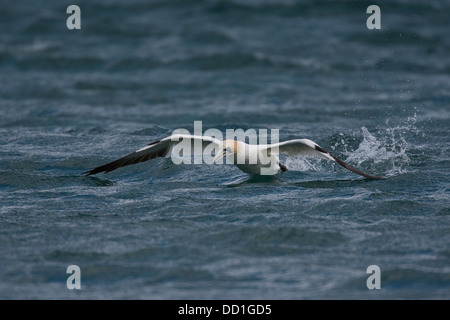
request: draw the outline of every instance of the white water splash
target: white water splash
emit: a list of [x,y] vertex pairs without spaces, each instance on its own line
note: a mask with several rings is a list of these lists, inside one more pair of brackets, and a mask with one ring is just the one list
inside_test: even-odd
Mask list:
[[417,134],[421,132],[415,127],[416,119],[416,114],[412,117],[408,117],[405,123],[393,127],[389,127],[389,118],[386,122],[387,128],[378,130],[374,136],[365,126],[361,127],[363,139],[356,150],[352,151],[347,151],[343,154],[349,155],[346,161],[357,166],[365,166],[376,169],[386,171],[378,173],[387,176],[393,176],[409,172],[409,165],[411,161],[407,154],[408,150],[412,147],[405,137],[411,134]]
[[[341,159],[362,170],[372,174],[386,177],[390,177],[410,172],[412,170],[410,165],[411,160],[407,153],[416,147],[406,140],[418,135],[424,135],[416,126],[417,116],[408,117],[402,124],[391,124],[391,119],[386,120],[386,127],[374,129],[372,133],[364,126],[352,137],[346,137],[342,132],[335,145],[330,148],[331,153],[339,157],[345,155]],[[307,172],[308,171],[329,171],[333,164],[323,160],[299,157],[290,157],[281,160],[290,170]],[[350,145],[349,140],[360,140],[362,135],[362,139],[357,148],[353,149]],[[339,148],[342,151],[336,152]]]
[[[382,128],[375,128],[372,133],[364,126],[356,133],[351,137],[340,133],[336,143],[328,149],[332,154],[341,158],[346,162],[368,173],[385,177],[390,177],[406,173],[411,172],[411,160],[407,153],[413,150],[421,147],[414,145],[407,141],[418,135],[424,136],[424,133],[419,130],[416,126],[417,117],[415,113],[414,116],[409,117],[400,124],[391,124],[392,119],[386,119],[386,127]],[[281,154],[280,162],[286,166],[289,170],[302,172],[315,171],[330,172],[335,164],[320,159],[300,157],[284,157]],[[360,140],[362,133],[362,139],[357,148],[352,147],[350,141]]]

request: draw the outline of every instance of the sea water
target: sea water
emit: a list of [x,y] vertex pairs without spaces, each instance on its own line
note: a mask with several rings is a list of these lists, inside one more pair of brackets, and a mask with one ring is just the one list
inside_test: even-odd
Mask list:
[[[125,1],[76,1],[81,11],[81,29],[67,29],[69,1],[9,1],[0,12],[0,299],[446,299],[450,298],[450,212],[449,187],[450,50],[449,1],[392,1],[380,4],[382,29],[367,29],[366,1],[149,1]],[[278,129],[280,141],[306,137],[362,171],[388,179],[369,181],[331,162],[299,157],[280,157],[289,170],[274,177],[250,177],[231,165],[176,165],[169,159],[160,158],[91,177],[81,173],[132,152],[181,128],[193,131],[194,121],[202,121],[204,129]],[[68,288],[68,266],[78,266],[81,289]],[[380,289],[368,289],[371,265],[379,266]]]

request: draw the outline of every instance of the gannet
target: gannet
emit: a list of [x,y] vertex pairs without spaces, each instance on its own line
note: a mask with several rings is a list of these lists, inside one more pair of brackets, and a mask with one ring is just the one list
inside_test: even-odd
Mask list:
[[[311,140],[307,139],[295,139],[272,144],[248,144],[244,142],[235,140],[226,140],[222,141],[212,137],[206,136],[179,134],[174,134],[163,139],[152,142],[146,146],[138,150],[109,163],[97,167],[83,173],[88,176],[104,172],[105,173],[115,170],[121,167],[146,161],[159,157],[170,157],[173,149],[176,144],[180,143],[180,139],[194,143],[201,142],[203,148],[207,145],[211,145],[218,151],[214,158],[214,163],[218,163],[224,159],[231,159],[233,163],[243,172],[253,175],[273,175],[279,172],[288,170],[284,165],[280,163],[278,155],[283,154],[290,156],[300,156],[313,157],[326,160],[333,161],[353,172],[366,178],[376,180],[384,178],[367,174],[351,166],[345,162],[334,156]],[[262,163],[265,156],[266,162]]]

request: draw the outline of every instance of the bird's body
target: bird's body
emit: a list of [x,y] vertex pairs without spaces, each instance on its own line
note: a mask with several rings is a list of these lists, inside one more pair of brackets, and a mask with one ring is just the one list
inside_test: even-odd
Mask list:
[[254,145],[235,140],[226,140],[218,147],[222,149],[222,153],[219,153],[214,160],[215,163],[219,162],[222,158],[226,158],[225,162],[228,163],[234,164],[242,171],[248,174],[255,175],[272,175],[277,173],[280,169],[278,156],[267,151],[266,145]]
[[175,134],[161,140],[153,142],[146,146],[128,155],[109,163],[95,168],[84,173],[90,175],[105,172],[109,172],[121,167],[149,160],[158,157],[162,157],[173,156],[173,153],[180,143],[184,143],[189,146],[188,150],[191,151],[191,145],[197,146],[201,145],[201,149],[207,155],[211,155],[211,151],[215,151],[215,157],[210,161],[205,163],[231,163],[235,165],[243,172],[253,175],[273,175],[280,171],[287,171],[286,167],[280,163],[278,155],[282,153],[292,156],[298,155],[312,157],[336,162],[342,166],[355,173],[370,179],[383,179],[380,177],[369,175],[349,165],[331,154],[314,142],[308,139],[298,139],[290,140],[278,143],[257,145],[235,140],[226,140],[222,141],[208,136],[203,136],[179,134]]

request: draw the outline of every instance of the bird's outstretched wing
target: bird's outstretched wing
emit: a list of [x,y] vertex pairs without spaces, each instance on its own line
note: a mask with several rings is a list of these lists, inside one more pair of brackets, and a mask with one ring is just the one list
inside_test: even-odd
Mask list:
[[218,146],[223,142],[211,137],[179,134],[175,134],[161,140],[155,141],[140,149],[132,153],[111,162],[88,171],[84,172],[85,175],[91,175],[103,172],[107,173],[121,167],[146,161],[159,157],[164,157],[169,155],[173,146],[181,141],[190,140],[194,143],[194,140],[201,140],[204,146],[212,143]]
[[268,145],[266,149],[270,152],[273,153],[273,152],[284,153],[292,156],[297,155],[302,155],[322,159],[334,161],[340,165],[353,172],[357,174],[367,178],[376,180],[383,179],[383,177],[375,176],[367,174],[351,166],[345,162],[338,158],[334,156],[314,142],[308,139],[294,139],[274,144]]

